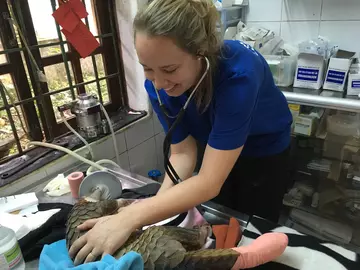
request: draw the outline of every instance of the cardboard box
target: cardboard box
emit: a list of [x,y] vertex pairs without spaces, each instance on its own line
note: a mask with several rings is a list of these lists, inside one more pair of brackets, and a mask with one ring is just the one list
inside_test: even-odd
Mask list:
[[238,32],[235,37],[236,40],[240,40],[254,48],[254,49],[259,50],[264,46],[264,44],[275,37],[275,33],[272,31],[268,29],[259,27],[249,27],[245,26],[245,28],[241,28],[243,22],[239,22],[238,27]]
[[326,63],[325,57],[317,54],[305,53],[300,53],[298,56],[296,72],[294,82],[294,87],[314,89],[318,90],[322,87],[325,69]]
[[330,59],[325,80],[323,89],[338,91],[344,91],[344,88],[350,66],[354,59],[356,53],[342,50],[338,50],[336,54],[332,57]]
[[299,134],[309,136],[313,135],[317,127],[318,121],[318,120],[316,117],[307,115],[300,115],[295,118],[294,132],[295,134]]
[[360,95],[360,65],[358,62],[357,64],[353,64],[350,68],[348,79],[347,91],[347,95],[350,96],[356,96]]
[[347,91],[347,95],[354,96],[358,96],[360,93],[360,74],[349,74],[348,84]]

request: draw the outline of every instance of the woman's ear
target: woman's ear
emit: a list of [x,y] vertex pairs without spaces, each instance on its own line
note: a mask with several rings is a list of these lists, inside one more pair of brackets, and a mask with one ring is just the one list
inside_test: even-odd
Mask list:
[[204,56],[205,55],[204,51],[200,50],[197,52],[197,55],[198,59],[202,59]]
[[204,58],[204,54],[200,53],[197,54],[197,59],[200,60],[202,60]]

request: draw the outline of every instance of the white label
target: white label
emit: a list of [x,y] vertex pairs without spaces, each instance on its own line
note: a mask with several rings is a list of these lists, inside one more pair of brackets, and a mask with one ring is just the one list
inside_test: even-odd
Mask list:
[[14,246],[3,254],[0,254],[0,269],[12,269],[20,263],[23,261],[21,250],[17,242],[16,242]]
[[302,118],[298,117],[295,121],[295,127],[294,132],[300,134],[307,135],[311,135],[312,124],[312,120],[310,119]]
[[1,253],[0,256],[0,269],[7,269],[5,270],[9,269],[8,263],[7,262],[5,258]]

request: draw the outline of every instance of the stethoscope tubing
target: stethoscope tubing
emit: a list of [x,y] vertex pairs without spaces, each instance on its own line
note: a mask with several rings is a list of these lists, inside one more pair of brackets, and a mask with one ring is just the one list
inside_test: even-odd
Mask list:
[[[207,74],[208,74],[210,67],[210,63],[207,57],[205,55],[204,58],[206,61],[206,68],[201,78],[200,79],[184,105],[176,116],[170,116],[166,111],[165,105],[161,101],[161,99],[157,89],[154,84],[155,90],[160,107],[164,115],[168,125],[168,131],[164,139],[163,146],[164,164],[165,170],[174,184],[175,185],[182,181],[181,180],[176,171],[173,167],[168,157],[170,149],[172,133],[183,117],[185,111],[197,90]],[[170,118],[175,120],[171,126],[170,124],[169,117]]]

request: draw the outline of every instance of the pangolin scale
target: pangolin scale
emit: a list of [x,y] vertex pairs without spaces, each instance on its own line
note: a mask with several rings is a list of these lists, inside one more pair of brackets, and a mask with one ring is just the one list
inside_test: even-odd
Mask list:
[[[151,226],[145,230],[134,232],[120,249],[119,249],[112,255],[117,259],[130,251],[134,251],[138,253],[142,256],[144,263],[144,269],[150,270],[167,269],[231,269],[237,260],[239,253],[232,249],[200,249],[205,243],[207,234],[209,227],[205,226],[191,229],[167,226]],[[120,204],[115,200],[104,200],[106,201],[93,202],[81,201],[75,204],[69,214],[66,226],[66,242],[68,250],[72,244],[77,239],[86,232],[79,232],[76,227],[89,219],[96,218],[117,213]]]

